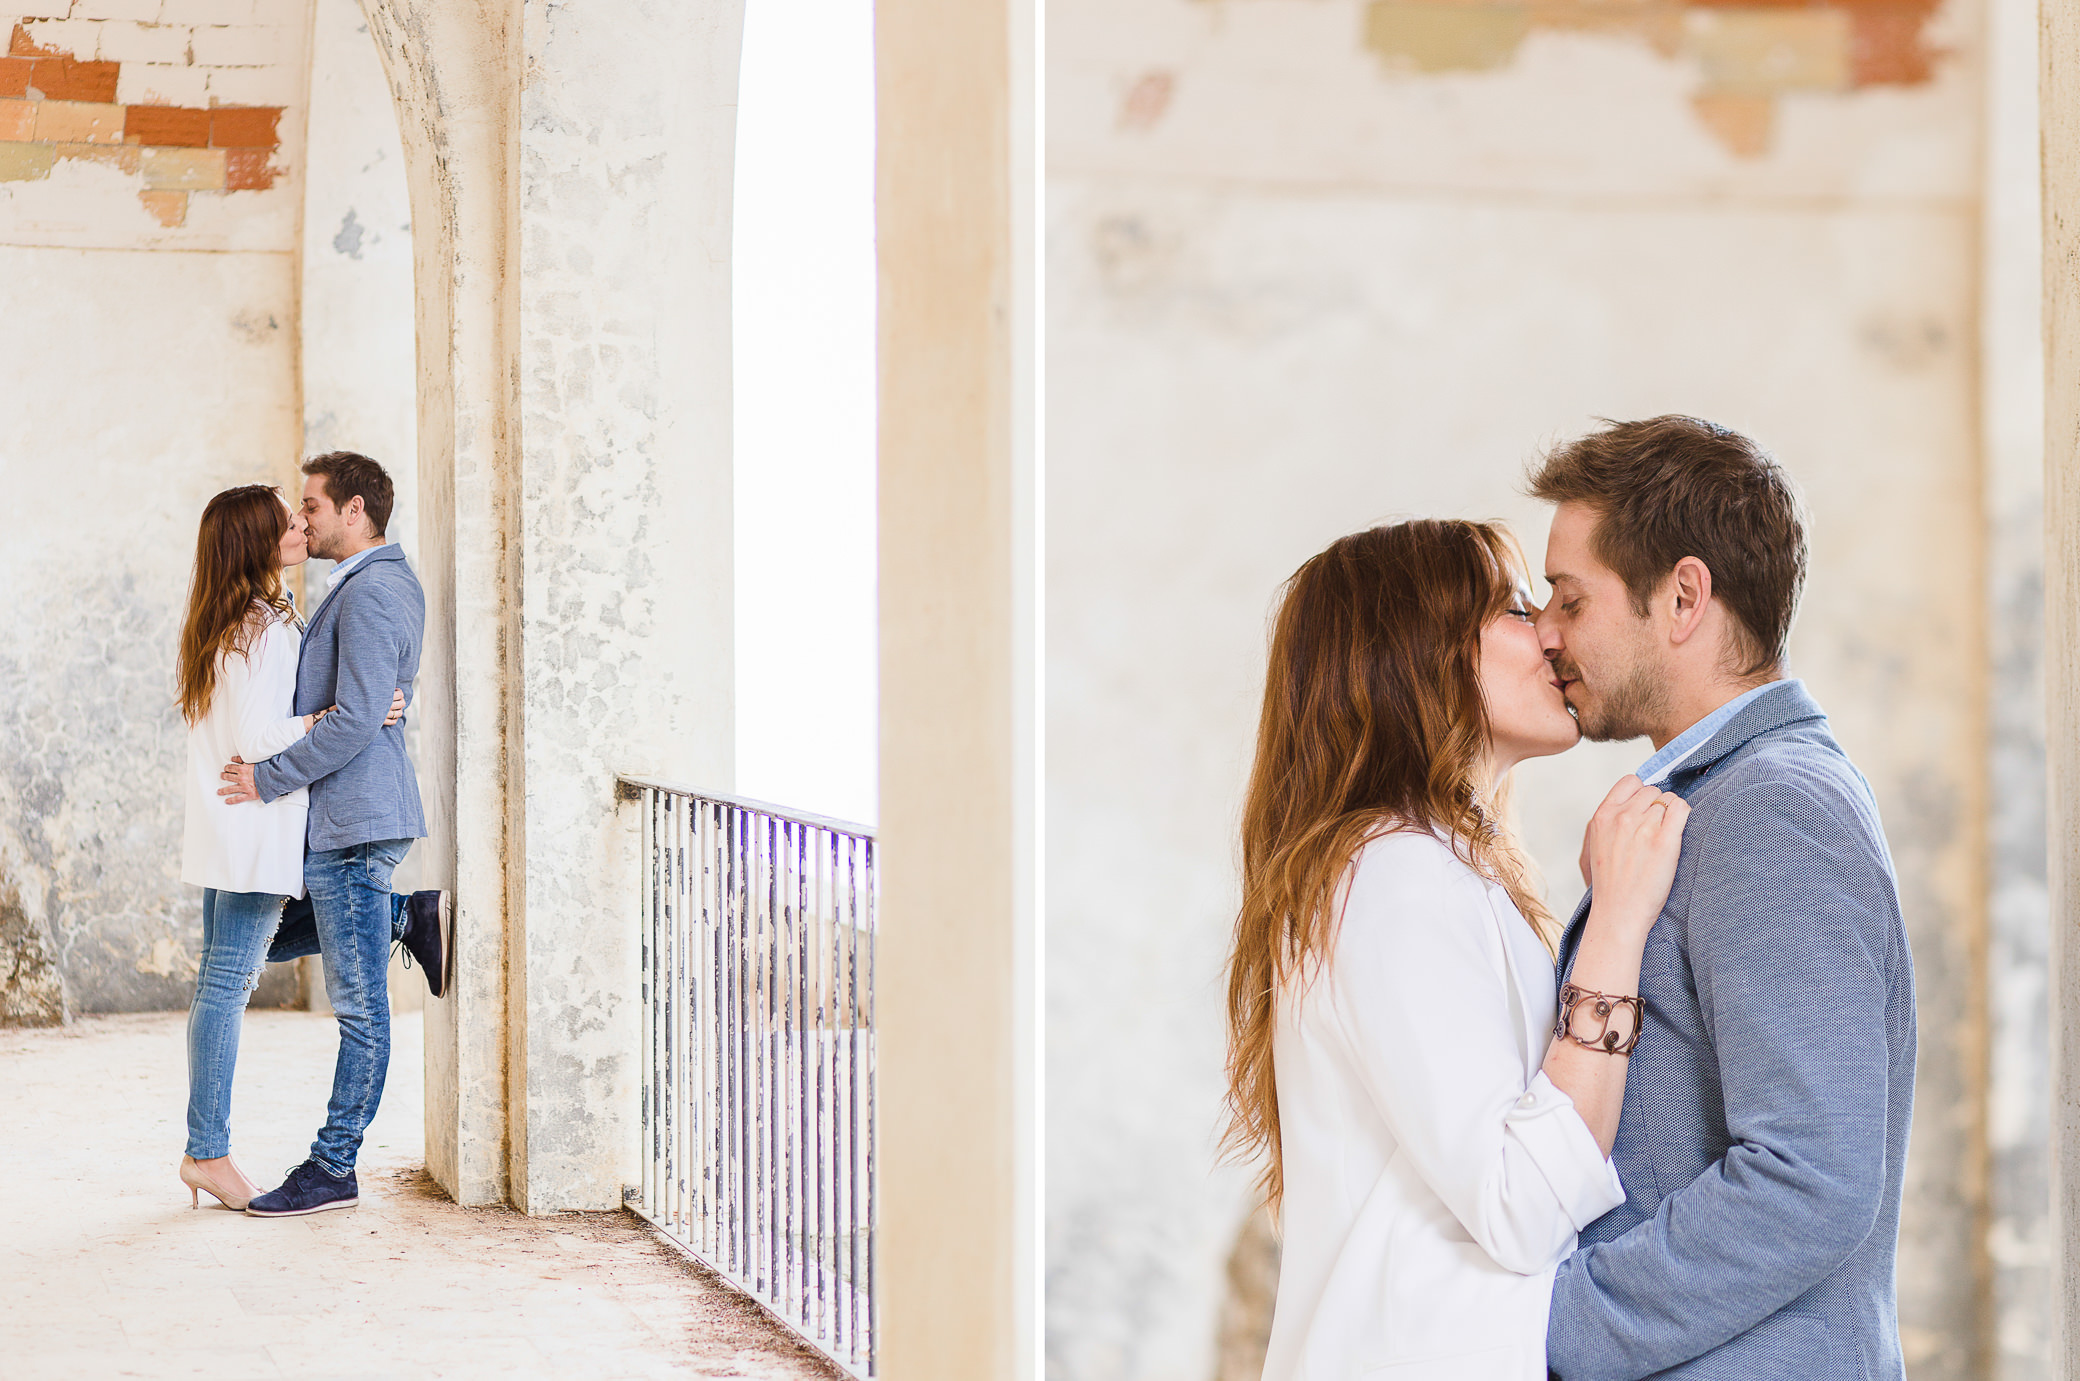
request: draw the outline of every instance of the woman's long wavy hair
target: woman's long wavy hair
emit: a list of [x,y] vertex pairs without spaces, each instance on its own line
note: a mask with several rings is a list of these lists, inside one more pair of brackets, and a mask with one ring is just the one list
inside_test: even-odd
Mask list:
[[292,520],[277,487],[248,484],[218,493],[206,506],[200,523],[195,563],[178,655],[179,706],[187,723],[195,724],[208,714],[216,683],[219,656],[227,654],[247,655],[254,638],[272,619],[289,617],[293,611],[282,585],[279,546]]
[[1242,821],[1242,897],[1228,969],[1228,1151],[1239,1159],[1264,1161],[1259,1186],[1274,1212],[1283,1196],[1282,1161],[1273,1044],[1278,1002],[1297,992],[1332,949],[1349,869],[1366,841],[1392,829],[1436,832],[1475,870],[1502,886],[1550,951],[1555,941],[1553,919],[1540,898],[1537,875],[1501,818],[1502,804],[1485,788],[1491,730],[1478,676],[1482,629],[1517,597],[1525,566],[1512,537],[1499,524],[1417,519],[1342,537],[1302,566],[1287,583],[1272,631],[1263,708]]

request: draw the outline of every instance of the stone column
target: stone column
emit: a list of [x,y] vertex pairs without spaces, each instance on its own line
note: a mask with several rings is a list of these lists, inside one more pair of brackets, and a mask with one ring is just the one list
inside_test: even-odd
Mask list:
[[882,926],[877,957],[882,1375],[893,1381],[1001,1381],[1036,1374],[1033,1300],[1035,1084],[1033,1073],[1037,692],[1037,454],[1034,434],[1033,11],[1019,0],[885,0],[877,9],[881,388],[880,537]]
[[2073,943],[2073,919],[2080,896],[2080,736],[2073,731],[2080,708],[2080,9],[2051,2],[2042,9],[2041,49],[2044,194],[2044,291],[2046,356],[2045,560],[2047,737],[2049,830],[2051,1047],[2051,1199],[2058,1256],[2053,1285],[2053,1375],[2080,1378],[2080,1328],[2076,1328],[2076,1253],[2080,1253],[2080,946]]
[[508,1199],[506,1034],[508,925],[524,804],[515,758],[519,652],[519,543],[512,539],[517,508],[518,281],[515,239],[520,0],[362,0],[396,103],[408,168],[418,320],[419,573],[429,602],[418,695],[420,774],[431,836],[419,846],[421,885],[451,889],[457,902],[453,987],[425,1013],[426,1142],[429,1172],[461,1203],[498,1203]]
[[619,1207],[623,1184],[639,1180],[640,1018],[634,813],[616,820],[615,773],[640,773],[727,793],[734,774],[730,250],[742,0],[524,0],[525,68],[518,133],[520,504],[514,536],[520,550],[519,793],[510,947],[509,1081],[511,1202],[529,1213]]

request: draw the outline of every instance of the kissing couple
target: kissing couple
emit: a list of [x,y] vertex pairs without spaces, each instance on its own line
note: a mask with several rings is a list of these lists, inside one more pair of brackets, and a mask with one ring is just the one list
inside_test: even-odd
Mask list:
[[[203,944],[188,1025],[188,1141],[178,1172],[196,1204],[200,1191],[252,1216],[283,1218],[357,1204],[356,1156],[384,1089],[390,1052],[388,964],[394,942],[419,966],[435,998],[446,990],[452,953],[451,905],[446,891],[393,894],[390,877],[426,826],[403,728],[418,669],[424,620],[424,593],[401,549],[385,537],[395,490],[383,467],[364,455],[336,451],[307,460],[300,508],[291,509],[273,485],[244,485],[216,495],[204,509],[178,658],[179,704],[188,727],[182,881],[203,888]],[[243,1013],[265,965],[318,953],[341,1036],[327,1118],[306,1160],[263,1194],[230,1156],[229,1112]],[[282,575],[312,556],[336,562],[326,593],[307,623],[298,616]]]
[[[1243,822],[1243,892],[1228,969],[1229,1145],[1257,1159],[1284,1241],[1265,1381],[1637,1381],[1898,1381],[1903,1378],[1894,1273],[1917,1044],[1912,967],[1891,860],[1871,791],[1785,659],[1808,556],[1804,513],[1784,471],[1748,437],[1690,417],[1619,423],[1553,450],[1534,468],[1529,492],[1553,506],[1539,605],[1514,540],[1498,524],[1417,520],[1346,536],[1304,564],[1283,588]],[[1582,739],[1650,739],[1654,750],[1594,811],[1580,857],[1588,892],[1564,927],[1546,910],[1503,803],[1512,768]]]

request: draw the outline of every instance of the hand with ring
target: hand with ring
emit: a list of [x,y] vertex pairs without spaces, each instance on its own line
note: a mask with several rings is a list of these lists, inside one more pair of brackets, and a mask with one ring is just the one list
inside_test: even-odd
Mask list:
[[1584,850],[1597,914],[1634,932],[1642,939],[1657,919],[1672,886],[1690,807],[1679,796],[1644,784],[1635,776],[1626,776],[1613,787],[1591,821]]
[[234,756],[230,763],[226,764],[219,778],[229,784],[219,789],[218,794],[229,805],[259,800],[254,780],[254,769],[240,757]]

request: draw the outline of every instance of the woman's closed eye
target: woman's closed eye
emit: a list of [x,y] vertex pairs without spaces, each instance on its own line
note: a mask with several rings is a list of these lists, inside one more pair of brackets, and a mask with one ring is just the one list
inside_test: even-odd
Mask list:
[[1538,612],[1535,608],[1526,607],[1522,602],[1511,605],[1505,612],[1519,618],[1528,623],[1535,622]]

